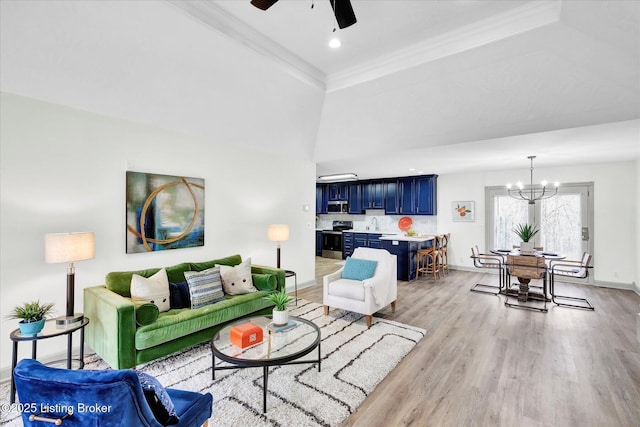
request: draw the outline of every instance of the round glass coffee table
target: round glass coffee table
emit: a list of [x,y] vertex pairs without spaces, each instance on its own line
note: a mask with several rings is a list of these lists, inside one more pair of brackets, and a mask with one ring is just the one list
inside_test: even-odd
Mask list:
[[[220,370],[259,367],[263,367],[263,412],[266,412],[267,402],[268,368],[272,366],[299,364],[317,363],[319,372],[321,368],[321,336],[319,328],[312,322],[305,319],[289,315],[290,322],[295,322],[295,326],[289,329],[273,332],[268,326],[271,321],[271,316],[258,316],[244,319],[225,326],[211,339],[212,361],[212,379],[215,380],[215,371]],[[263,329],[263,341],[249,347],[241,348],[230,342],[230,331],[233,327],[249,322]],[[317,348],[317,359],[298,360]],[[216,366],[215,360],[217,358],[234,366]]]

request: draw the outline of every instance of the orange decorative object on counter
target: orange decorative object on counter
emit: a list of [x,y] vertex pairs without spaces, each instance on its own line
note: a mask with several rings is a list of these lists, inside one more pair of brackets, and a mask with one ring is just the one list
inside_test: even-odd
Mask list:
[[247,347],[263,342],[263,332],[262,328],[251,323],[249,322],[235,326],[229,330],[231,343],[241,348]]

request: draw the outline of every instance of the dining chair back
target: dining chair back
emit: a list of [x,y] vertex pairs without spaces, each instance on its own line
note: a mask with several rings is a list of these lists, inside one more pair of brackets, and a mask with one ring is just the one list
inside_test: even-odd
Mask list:
[[499,277],[499,286],[480,283],[477,283],[469,289],[470,291],[497,295],[503,290],[505,281],[504,259],[502,255],[481,253],[476,245],[471,248],[472,253],[471,257],[476,268],[497,270]]
[[[557,306],[579,308],[587,310],[595,310],[594,306],[585,298],[557,294],[555,290],[555,282],[556,276],[577,279],[584,279],[588,278],[592,258],[591,254],[584,252],[580,260],[563,260],[551,261],[549,266],[550,284],[550,291],[552,300]],[[573,304],[574,301],[578,304]]]

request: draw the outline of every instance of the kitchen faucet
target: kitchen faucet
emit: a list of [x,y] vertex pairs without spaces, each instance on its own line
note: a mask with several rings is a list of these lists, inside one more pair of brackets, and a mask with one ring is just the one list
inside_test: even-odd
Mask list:
[[372,220],[372,225],[374,225],[374,229],[375,231],[379,231],[379,227],[377,218],[375,217],[373,217]]

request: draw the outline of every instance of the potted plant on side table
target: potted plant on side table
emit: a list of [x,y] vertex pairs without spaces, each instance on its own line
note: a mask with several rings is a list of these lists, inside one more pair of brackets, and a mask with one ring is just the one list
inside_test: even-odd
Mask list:
[[276,305],[273,309],[272,316],[273,314],[272,320],[274,325],[279,326],[287,325],[288,321],[288,316],[287,305],[293,298],[287,295],[286,291],[283,287],[280,291],[271,293],[264,298],[274,303]]
[[532,224],[524,224],[518,224],[513,230],[516,235],[521,239],[520,250],[523,253],[532,253],[534,249],[533,237],[540,231],[535,224],[531,225]]
[[42,330],[47,317],[49,317],[53,309],[54,305],[53,303],[42,304],[38,301],[32,301],[15,307],[11,313],[6,317],[10,319],[21,319],[19,325],[22,335],[29,336],[35,335]]

